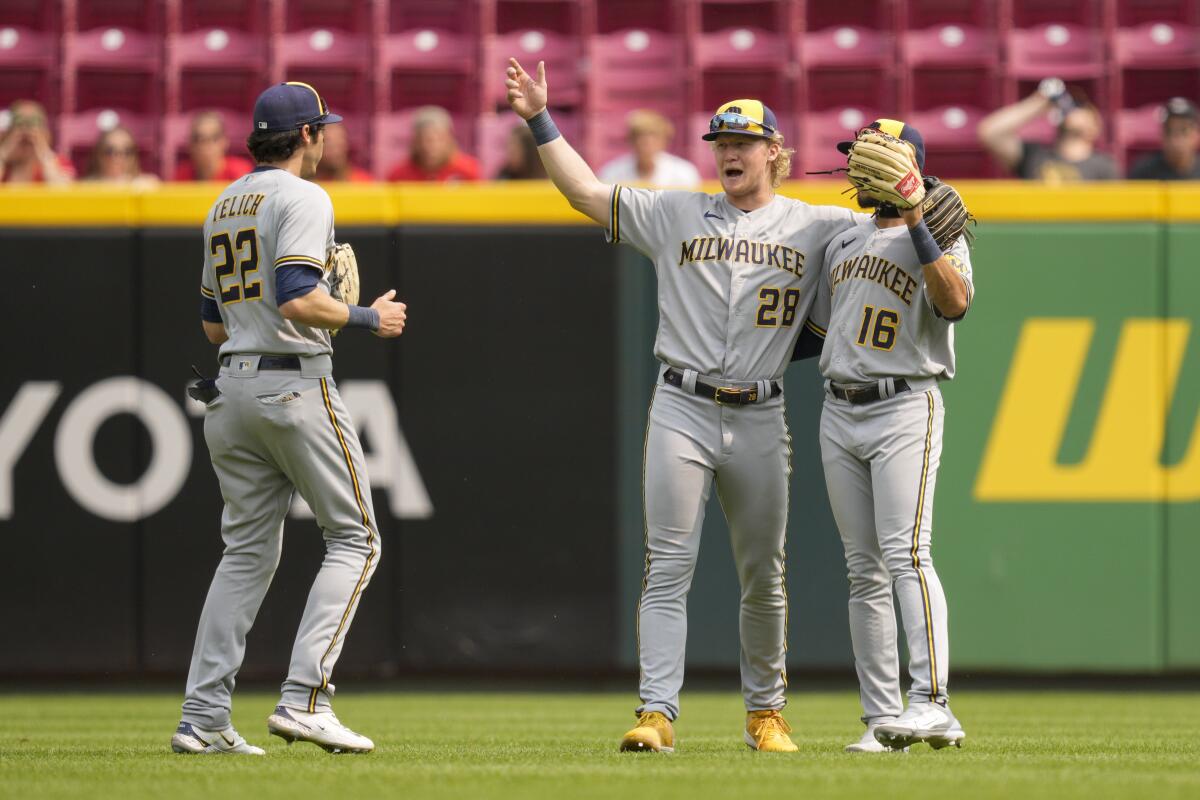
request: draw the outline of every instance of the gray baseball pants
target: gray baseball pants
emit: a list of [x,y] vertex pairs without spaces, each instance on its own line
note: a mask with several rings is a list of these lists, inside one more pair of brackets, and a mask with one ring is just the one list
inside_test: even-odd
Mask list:
[[206,407],[205,436],[225,504],[221,522],[225,550],[210,587],[201,616],[187,683],[182,719],[206,730],[223,729],[230,724],[231,696],[249,632],[280,560],[284,520],[296,490],[309,504],[324,535],[327,552],[310,591],[294,645],[288,675],[282,686],[281,704],[307,711],[327,711],[336,687],[329,681],[362,594],[379,561],[380,544],[360,442],[331,377],[329,357],[305,358],[303,372],[257,370],[257,356],[235,356],[217,380],[222,394]]
[[849,620],[865,722],[883,716],[896,716],[903,711],[893,591],[898,599],[910,657],[910,702],[944,701],[947,696],[949,653],[946,598],[930,557],[934,487],[941,454],[944,406],[936,385],[929,381],[918,390],[868,404],[852,405],[827,393],[820,425],[820,445],[830,503],[843,542],[850,581]]
[[[647,555],[642,594],[638,608],[638,639],[641,705],[636,711],[660,711],[673,720],[679,715],[679,693],[683,683],[687,624],[687,596],[695,569],[706,506],[714,480],[730,531],[732,549],[740,584],[740,668],[746,710],[781,709],[785,704],[787,603],[785,577],[785,546],[790,468],[790,438],[785,421],[783,396],[744,406],[726,406],[663,383],[661,375],[651,404],[644,455],[644,493]],[[686,370],[685,383],[696,378],[695,371]]]

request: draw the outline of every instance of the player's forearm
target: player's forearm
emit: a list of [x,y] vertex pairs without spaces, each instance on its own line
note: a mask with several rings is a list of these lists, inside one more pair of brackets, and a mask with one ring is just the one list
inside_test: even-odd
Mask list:
[[1010,165],[1019,160],[1021,149],[1018,131],[1046,111],[1048,102],[1044,96],[1036,93],[1020,101],[997,110],[986,116],[978,125],[977,134],[980,141],[990,151]]
[[601,225],[608,225],[608,199],[612,188],[600,182],[586,162],[563,137],[559,137],[539,146],[538,151],[550,179],[573,207]]
[[324,289],[316,288],[302,296],[291,299],[279,306],[280,313],[285,319],[312,327],[330,330],[338,330],[345,326],[349,319],[349,307],[344,303],[334,299]]
[[943,256],[931,264],[923,265],[924,276],[928,297],[944,318],[957,319],[965,314],[969,302],[965,282],[951,262]]

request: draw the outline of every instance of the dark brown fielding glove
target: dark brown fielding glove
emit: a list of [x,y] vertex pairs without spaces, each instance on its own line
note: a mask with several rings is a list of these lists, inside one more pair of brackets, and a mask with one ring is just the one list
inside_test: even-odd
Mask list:
[[947,252],[960,236],[965,236],[967,245],[973,244],[975,232],[968,228],[968,223],[973,225],[977,222],[967,209],[959,193],[950,185],[933,176],[924,176],[925,197],[921,204],[922,214],[928,228],[938,246],[943,252]]

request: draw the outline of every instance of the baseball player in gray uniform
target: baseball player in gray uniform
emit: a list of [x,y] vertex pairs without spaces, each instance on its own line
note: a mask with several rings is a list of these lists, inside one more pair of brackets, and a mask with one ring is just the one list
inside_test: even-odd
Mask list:
[[341,121],[308,84],[290,83],[270,87],[257,99],[248,146],[258,165],[253,172],[229,185],[216,200],[204,223],[204,264],[201,282],[201,322],[209,341],[220,345],[220,377],[192,388],[206,403],[204,434],[225,502],[221,526],[225,549],[209,590],[199,623],[180,724],[170,743],[176,753],[265,753],[247,742],[231,727],[231,696],[249,632],[280,558],[284,519],[296,491],[309,503],[325,536],[326,555],[308,597],[278,705],[268,719],[268,730],[288,741],[310,741],[332,752],[370,752],[374,743],[341,724],[329,706],[334,693],[331,677],[363,591],[380,559],[380,544],[361,445],[331,375],[331,330],[363,328],[383,337],[399,336],[405,324],[405,307],[391,290],[368,307],[350,306],[330,296],[325,264],[334,242],[334,211],[325,190],[304,179],[313,175],[323,152],[323,126]]
[[787,600],[783,565],[791,453],[780,381],[799,333],[804,329],[819,277],[819,259],[829,241],[855,224],[856,215],[845,209],[810,206],[774,192],[791,167],[774,114],[758,100],[735,100],[719,108],[703,138],[712,142],[724,194],[651,190],[605,185],[558,132],[548,112],[544,64],[533,78],[513,59],[507,72],[508,99],[515,112],[529,122],[550,178],[574,208],[605,227],[610,241],[630,244],[653,261],[658,279],[659,326],[654,351],[660,362],[645,441],[644,492],[647,557],[638,620],[641,705],[636,726],[622,738],[622,751],[672,751],[684,671],[687,596],[696,563],[705,508],[714,480],[729,526],[741,591],[741,673],[746,710],[745,743],[758,751],[795,752],[780,710],[785,706]]
[[[974,292],[968,247],[962,237],[942,253],[923,222],[920,207],[901,212],[859,191],[859,204],[876,207],[876,215],[837,236],[824,251],[823,297],[831,304],[828,330],[819,364],[826,381],[826,398],[820,425],[820,443],[830,503],[843,541],[850,582],[849,617],[866,733],[846,750],[875,753],[924,741],[936,748],[960,744],[965,734],[947,704],[949,653],[946,600],[930,555],[934,490],[942,443],[943,404],[938,384],[955,376],[954,323],[967,314]],[[909,708],[902,705],[893,588],[899,601],[910,658]],[[924,166],[924,143],[918,131],[902,122],[884,119],[868,125],[911,144],[919,170]],[[820,326],[821,306],[813,312]],[[838,145],[846,153],[851,142]]]

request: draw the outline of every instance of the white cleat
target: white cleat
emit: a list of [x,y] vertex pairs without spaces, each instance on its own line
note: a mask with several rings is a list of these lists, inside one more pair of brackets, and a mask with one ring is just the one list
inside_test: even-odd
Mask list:
[[935,749],[939,749],[949,746],[961,747],[961,743],[965,738],[965,733],[960,724],[948,707],[936,703],[923,702],[913,703],[893,722],[878,725],[875,730],[875,738],[882,744],[895,748],[905,748],[914,743],[925,742]]
[[263,756],[266,752],[261,748],[251,745],[231,726],[219,731],[211,731],[198,728],[190,723],[181,722],[171,740],[171,748],[175,753],[186,754],[234,754]]
[[279,705],[267,719],[268,733],[281,737],[290,744],[296,741],[305,741],[313,743],[331,753],[369,753],[375,748],[372,740],[349,729],[340,722],[332,711],[310,713]]
[[876,729],[879,725],[896,721],[894,717],[882,717],[874,720],[870,723],[861,738],[857,741],[846,746],[844,750],[849,753],[879,753],[896,751],[901,752],[907,752],[907,747],[896,748],[883,744],[876,739],[875,734]]

